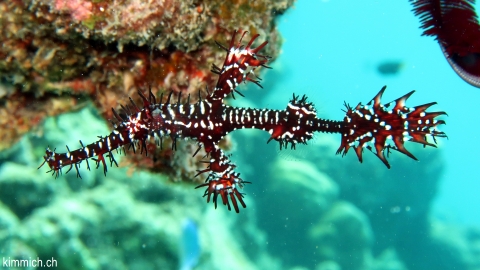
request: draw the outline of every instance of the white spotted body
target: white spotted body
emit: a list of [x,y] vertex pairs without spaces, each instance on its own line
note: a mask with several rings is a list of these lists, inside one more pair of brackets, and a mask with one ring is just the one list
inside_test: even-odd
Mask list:
[[172,93],[164,103],[161,96],[159,104],[151,91],[147,97],[139,90],[139,94],[143,101],[143,109],[132,103],[132,107],[126,106],[121,114],[112,109],[117,121],[112,132],[107,137],[102,137],[96,142],[86,145],[80,141],[81,147],[72,151],[67,147],[67,153],[58,153],[47,148],[44,161],[58,177],[63,167],[75,168],[79,177],[78,165],[85,160],[89,169],[88,159],[95,158],[98,167],[101,163],[106,174],[107,170],[105,156],[109,158],[110,165],[117,164],[111,152],[125,146],[133,147],[140,146],[140,152],[147,154],[147,142],[152,138],[161,141],[166,135],[173,140],[172,149],[175,149],[176,139],[191,139],[197,141],[199,146],[204,148],[208,159],[208,167],[197,174],[208,173],[205,183],[197,187],[207,187],[204,194],[209,202],[213,194],[213,202],[217,207],[218,195],[224,205],[231,209],[231,202],[236,212],[240,212],[238,203],[244,207],[243,194],[239,191],[245,182],[235,170],[235,166],[219,146],[221,138],[238,129],[257,129],[267,131],[270,135],[268,142],[275,140],[279,142],[280,148],[290,146],[294,148],[297,143],[307,144],[315,132],[330,133],[339,133],[341,137],[341,145],[337,152],[345,155],[352,146],[361,162],[363,148],[370,149],[389,167],[383,152],[390,149],[395,149],[413,158],[403,145],[405,141],[412,141],[427,145],[434,145],[426,141],[425,136],[438,137],[445,137],[444,133],[436,130],[436,126],[445,122],[434,119],[444,112],[425,112],[433,103],[411,108],[405,106],[406,100],[413,92],[395,100],[394,108],[388,109],[393,104],[381,105],[380,100],[384,87],[367,106],[358,105],[354,109],[347,105],[347,113],[342,122],[318,118],[313,104],[307,101],[306,97],[293,96],[285,110],[242,108],[229,106],[224,103],[224,98],[235,92],[240,93],[235,89],[240,83],[249,81],[260,84],[250,76],[258,66],[265,66],[268,58],[257,53],[267,44],[266,40],[255,48],[251,47],[258,35],[254,36],[246,46],[241,45],[242,37],[235,46],[235,32],[231,40],[224,63],[221,69],[214,65],[213,72],[220,76],[212,94],[193,104],[179,102],[170,104]]

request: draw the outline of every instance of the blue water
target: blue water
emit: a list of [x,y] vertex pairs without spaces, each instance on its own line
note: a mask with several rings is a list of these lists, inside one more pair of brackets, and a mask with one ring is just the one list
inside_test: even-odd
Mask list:
[[[417,90],[406,104],[412,106],[437,101],[438,105],[431,107],[430,111],[446,111],[449,116],[444,118],[448,124],[439,128],[447,133],[448,139],[440,139],[438,151],[442,151],[446,166],[433,208],[433,214],[437,217],[450,221],[473,225],[480,225],[480,216],[471,210],[480,205],[480,182],[478,170],[480,166],[480,129],[477,109],[480,102],[480,90],[469,85],[460,79],[450,67],[444,58],[436,41],[431,37],[421,37],[420,20],[411,13],[412,7],[408,1],[373,1],[323,0],[325,1],[298,1],[293,9],[278,19],[279,28],[285,40],[282,49],[282,55],[272,67],[283,76],[264,105],[283,109],[292,92],[306,94],[317,106],[320,116],[339,120],[343,118],[342,105],[344,100],[351,104],[366,103],[378,92],[383,85],[388,85],[383,101],[388,102],[412,90]],[[384,60],[402,61],[404,67],[397,76],[384,77],[375,68]],[[377,158],[370,154],[366,158]]]

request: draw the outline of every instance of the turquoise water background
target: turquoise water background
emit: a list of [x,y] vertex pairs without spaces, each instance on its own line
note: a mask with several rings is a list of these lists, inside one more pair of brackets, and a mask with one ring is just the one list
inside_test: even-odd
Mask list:
[[[271,94],[262,105],[272,108],[283,108],[293,93],[306,94],[317,106],[319,116],[338,120],[343,119],[343,100],[355,106],[358,102],[368,103],[384,84],[388,86],[382,100],[386,103],[399,97],[412,90],[417,90],[407,102],[407,106],[414,106],[434,101],[439,102],[429,111],[446,111],[449,116],[443,118],[448,124],[439,128],[448,134],[448,139],[439,139],[438,149],[428,151],[442,151],[446,166],[433,208],[433,214],[437,217],[450,221],[471,225],[480,225],[480,217],[475,210],[480,204],[480,179],[478,170],[480,166],[480,132],[478,114],[480,99],[480,90],[466,83],[458,77],[445,60],[436,41],[431,37],[422,36],[419,19],[413,15],[411,4],[407,1],[373,1],[323,0],[325,1],[299,1],[284,15],[279,17],[278,22],[284,41],[280,58],[273,65],[274,70],[282,75]],[[402,62],[405,67],[395,76],[383,76],[375,70],[380,62],[393,60]],[[372,153],[365,153],[364,159],[377,159]],[[414,170],[417,162],[412,160],[412,170]],[[407,143],[407,149],[412,148],[412,143]],[[383,166],[379,160],[378,166]]]
[[[350,150],[346,157],[334,154],[340,143],[340,134],[319,134],[305,146],[298,143],[296,150],[278,150],[280,143],[273,141],[267,144],[270,134],[261,130],[236,130],[222,146],[229,146],[220,162],[230,162],[245,184],[239,191],[245,194],[246,209],[241,208],[238,214],[224,206],[219,196],[216,204],[204,197],[205,187],[194,189],[200,184],[213,179],[207,174],[194,175],[205,168],[196,162],[213,157],[201,154],[191,158],[198,145],[195,141],[163,144],[160,156],[149,150],[148,157],[142,157],[141,144],[130,164],[122,155],[134,155],[133,149],[114,154],[120,168],[113,165],[105,176],[102,166],[95,170],[95,159],[82,163],[77,178],[76,165],[68,175],[67,165],[57,179],[50,173],[47,164],[39,168],[47,146],[60,152],[73,150],[109,134],[111,129],[94,104],[90,103],[81,109],[48,118],[9,149],[0,152],[0,252],[4,259],[53,258],[58,261],[58,269],[263,269],[368,270],[478,269],[480,265],[480,216],[478,212],[480,184],[477,169],[480,165],[477,116],[480,91],[461,80],[449,66],[433,37],[421,37],[420,23],[408,0],[300,0],[285,14],[279,14],[277,22],[283,41],[279,58],[267,64],[273,69],[260,68],[264,90],[251,82],[238,89],[246,95],[231,102],[233,106],[275,109],[285,109],[293,94],[306,94],[315,105],[318,117],[333,120],[344,120],[344,101],[354,106],[359,102],[368,103],[384,85],[388,87],[381,102],[385,104],[415,89],[406,105],[411,107],[437,101],[428,111],[446,111],[450,116],[440,117],[448,123],[439,127],[449,138],[438,138],[438,149],[408,142],[405,146],[421,160],[416,161],[394,150],[389,158],[391,171],[373,154],[367,151],[363,154],[364,164],[359,163],[354,152]],[[28,23],[36,22],[46,9],[22,8],[27,1],[16,4]],[[402,67],[397,74],[388,76],[378,73],[378,66],[386,62],[402,63]],[[65,40],[65,46],[102,43],[91,38]],[[163,62],[172,52],[149,50],[153,59]],[[276,43],[276,30],[268,34],[259,29],[258,45],[264,38]],[[129,71],[109,77],[108,73],[118,69],[107,67],[105,80],[130,77]],[[50,93],[55,107],[68,100],[68,93],[61,90],[59,100]],[[107,56],[117,54],[115,46],[95,50]],[[45,48],[32,42],[31,54],[43,55]],[[222,44],[230,44],[229,36],[218,35],[215,40]],[[133,56],[126,63],[143,63],[145,58]],[[152,166],[155,161],[155,173],[143,171],[142,166]],[[148,47],[124,46],[133,53]],[[61,40],[52,32],[45,37],[53,37],[52,46]],[[111,95],[98,93],[99,102]],[[250,42],[250,33],[244,36],[243,44]],[[85,104],[86,97],[74,104]],[[254,9],[264,8],[261,1]]]

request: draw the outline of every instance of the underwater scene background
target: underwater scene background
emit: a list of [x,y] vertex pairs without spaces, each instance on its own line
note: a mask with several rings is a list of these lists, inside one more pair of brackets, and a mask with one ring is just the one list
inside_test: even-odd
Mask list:
[[[200,2],[151,1],[158,6],[150,9],[135,1],[77,1],[0,3],[3,46],[1,67],[1,91],[0,212],[0,251],[5,269],[34,269],[32,262],[54,260],[58,269],[305,269],[326,270],[347,269],[400,270],[413,269],[480,269],[480,232],[478,167],[480,163],[476,111],[480,90],[462,81],[449,66],[433,37],[422,37],[419,20],[411,11],[412,5],[407,1],[306,0],[294,2],[233,1],[209,6]],[[370,151],[365,151],[362,164],[352,152],[344,157],[335,154],[340,142],[340,135],[318,134],[306,145],[298,145],[296,150],[279,150],[276,142],[266,143],[270,135],[260,130],[235,130],[222,145],[247,183],[243,190],[247,207],[237,214],[220,204],[217,209],[203,197],[203,190],[194,189],[206,179],[193,176],[204,167],[199,162],[205,153],[192,157],[197,145],[179,139],[174,152],[167,140],[162,151],[145,157],[139,153],[115,154],[120,167],[108,167],[107,175],[90,160],[91,172],[84,163],[79,169],[81,180],[74,171],[54,178],[45,166],[40,168],[46,148],[80,148],[79,139],[87,145],[112,132],[107,121],[111,107],[126,103],[145,82],[160,84],[159,89],[195,95],[216,81],[217,75],[208,72],[212,62],[219,66],[226,53],[213,42],[226,44],[233,30],[238,28],[253,30],[270,42],[265,53],[275,58],[260,73],[262,89],[253,84],[241,88],[243,95],[227,102],[235,106],[276,109],[284,109],[293,94],[306,94],[322,118],[343,120],[344,101],[352,105],[369,102],[384,84],[388,86],[383,101],[391,101],[412,90],[417,90],[407,103],[418,104],[436,101],[435,110],[447,112],[446,125],[440,127],[449,139],[438,138],[438,149],[406,142],[406,146],[420,161],[415,161],[395,151],[389,157],[392,168],[388,169]],[[38,25],[38,32],[13,29],[15,4],[23,7],[26,23],[32,15],[52,23],[58,37],[45,46],[30,35],[46,40],[48,27]],[[120,20],[115,7],[124,4],[132,14],[154,10],[138,24]],[[61,29],[56,23],[70,21],[89,30],[61,38],[69,29]],[[155,34],[138,25],[152,25],[155,17],[166,17]],[[20,45],[9,33],[15,33],[25,42],[26,54],[10,49]],[[32,53],[33,67],[10,64],[20,58],[25,64]],[[93,8],[108,13],[106,28]],[[56,58],[62,51],[71,49],[71,57]],[[78,55],[93,55],[97,61],[81,59]],[[83,44],[77,37],[94,39]],[[24,259],[31,265],[14,265]],[[78,44],[72,49],[67,37]],[[95,29],[98,36],[84,34]],[[24,24],[26,29],[35,29],[35,25]],[[154,44],[148,49],[145,40]],[[221,26],[211,26],[211,20]]]

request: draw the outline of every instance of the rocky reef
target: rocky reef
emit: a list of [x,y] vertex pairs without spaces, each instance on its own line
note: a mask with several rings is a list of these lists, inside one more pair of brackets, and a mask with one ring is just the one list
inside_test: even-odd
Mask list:
[[189,1],[159,1],[116,0],[100,1],[52,0],[46,1],[26,0],[22,1],[4,1],[0,3],[0,39],[2,43],[0,50],[0,149],[5,149],[27,132],[32,130],[47,117],[83,108],[91,99],[104,119],[113,119],[111,108],[117,108],[128,101],[128,97],[137,98],[136,91],[151,89],[156,94],[173,91],[186,100],[190,94],[194,103],[200,94],[205,95],[207,89],[212,87],[216,79],[210,71],[213,63],[221,63],[225,55],[215,42],[223,43],[229,39],[234,29],[242,29],[261,34],[262,39],[268,39],[270,43],[264,52],[276,58],[280,41],[273,19],[291,6],[293,1]]
[[[46,139],[29,133],[10,149],[0,153],[0,251],[3,257],[9,260],[27,260],[40,258],[44,263],[49,259],[54,258],[59,269],[180,269],[184,264],[182,238],[188,237],[183,242],[198,241],[199,250],[194,265],[195,269],[220,269],[227,265],[232,269],[254,269],[278,265],[279,261],[268,254],[265,248],[264,233],[255,225],[255,211],[234,215],[223,208],[216,210],[204,201],[199,191],[193,188],[198,184],[188,181],[174,183],[164,175],[147,173],[137,170],[128,172],[127,168],[112,169],[105,178],[101,170],[88,171],[85,166],[81,166],[82,180],[73,174],[66,174],[56,179],[37,169]],[[65,132],[66,123],[77,124],[73,119],[89,120],[90,126],[77,127],[71,136],[94,136],[92,132],[107,132],[107,127],[92,105],[79,111],[48,119],[41,127],[51,142],[60,139]],[[182,229],[182,225],[186,220],[195,224],[196,239]]]
[[[57,148],[78,144],[78,140],[95,141],[98,135],[107,134],[111,128],[106,120],[113,118],[111,109],[138,98],[137,91],[151,91],[156,95],[172,92],[183,101],[195,102],[211,89],[217,78],[210,70],[213,64],[221,64],[226,54],[215,42],[226,43],[235,29],[249,30],[252,34],[261,33],[260,43],[267,38],[270,44],[263,50],[270,56],[277,57],[281,41],[273,19],[292,5],[293,1],[138,1],[134,0],[94,1],[60,0],[43,1],[26,0],[0,2],[0,132],[0,253],[8,260],[55,259],[59,269],[191,269],[219,269],[227,265],[232,269],[253,269],[279,266],[279,261],[265,252],[264,233],[256,228],[254,211],[237,216],[211,208],[194,188],[201,179],[172,184],[178,180],[191,180],[202,164],[197,161],[204,155],[190,158],[197,148],[186,142],[179,143],[174,152],[167,140],[163,149],[149,144],[150,157],[129,154],[119,160],[119,167],[105,177],[101,171],[87,172],[86,165],[80,168],[81,180],[72,173],[56,178],[37,169],[46,146]],[[197,255],[185,255],[184,241],[199,241]],[[193,225],[194,232],[186,233],[181,226],[187,221]],[[158,175],[142,172],[142,168],[162,172]],[[222,145],[227,148],[230,143],[227,139]],[[189,239],[196,234],[199,239]]]

